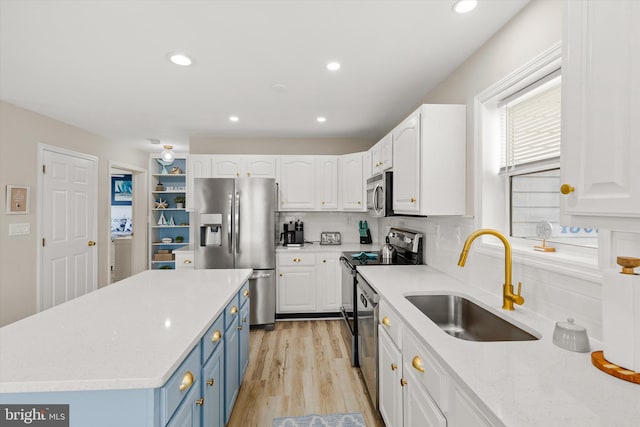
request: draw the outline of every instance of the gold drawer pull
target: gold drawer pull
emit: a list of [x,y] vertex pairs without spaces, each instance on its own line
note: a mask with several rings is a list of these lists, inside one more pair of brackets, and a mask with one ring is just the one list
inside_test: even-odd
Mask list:
[[415,356],[412,360],[412,365],[417,371],[421,372],[425,372],[421,358],[419,356]]
[[191,371],[187,371],[183,377],[180,385],[179,388],[180,391],[184,391],[188,389],[193,383],[194,381],[194,377]]
[[233,306],[230,311],[232,312],[230,313],[234,315],[237,314],[238,310],[238,307],[237,306]]
[[249,290],[244,290],[243,295],[243,296],[248,297],[250,293]]
[[295,262],[297,263],[301,261],[301,258],[295,258],[294,257],[293,262]]
[[560,192],[564,195],[570,194],[571,193],[575,191],[575,188],[572,186],[568,184],[562,184],[560,188]]
[[192,262],[192,260],[190,259],[186,259],[182,262],[185,264],[191,264]]
[[209,386],[213,386],[215,384],[215,380],[212,378],[211,378],[207,380],[206,383]]
[[389,327],[390,325],[390,319],[386,316],[385,315],[382,319],[381,323],[385,326]]
[[391,363],[391,370],[393,371],[397,370],[398,367],[397,364],[393,363]]
[[203,406],[204,402],[204,398],[201,398],[195,401],[196,405]]
[[218,341],[222,338],[222,334],[221,331],[217,330],[215,330],[211,337],[211,341],[213,342],[217,342]]
[[415,203],[416,199],[412,197],[411,200],[410,198],[411,203]]

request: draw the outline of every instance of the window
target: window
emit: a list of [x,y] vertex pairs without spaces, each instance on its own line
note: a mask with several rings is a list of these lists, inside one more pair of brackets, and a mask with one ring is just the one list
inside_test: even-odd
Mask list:
[[[561,111],[562,82],[561,77],[561,47],[558,43],[477,95],[474,103],[475,141],[475,176],[474,215],[476,228],[495,228],[508,236],[516,257],[526,254],[519,262],[539,266],[543,265],[568,271],[597,271],[598,230],[563,226],[560,208],[560,159],[562,138]],[[557,249],[552,255],[534,250],[536,246],[542,246],[541,232],[548,229],[550,223],[552,231],[545,244]],[[481,248],[499,257],[500,249],[492,239],[483,239]]]

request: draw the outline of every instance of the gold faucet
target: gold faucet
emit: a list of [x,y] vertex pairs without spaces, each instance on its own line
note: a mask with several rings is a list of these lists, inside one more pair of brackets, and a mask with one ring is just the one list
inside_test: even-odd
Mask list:
[[514,289],[511,282],[512,278],[512,264],[511,247],[506,237],[498,231],[490,229],[479,229],[469,235],[465,242],[457,265],[464,268],[470,247],[472,243],[478,236],[487,234],[495,236],[501,240],[505,248],[505,281],[503,285],[503,309],[513,311],[514,309],[514,303],[520,305],[524,304],[524,299],[521,295],[522,282],[518,282],[518,290],[517,294],[514,294]]

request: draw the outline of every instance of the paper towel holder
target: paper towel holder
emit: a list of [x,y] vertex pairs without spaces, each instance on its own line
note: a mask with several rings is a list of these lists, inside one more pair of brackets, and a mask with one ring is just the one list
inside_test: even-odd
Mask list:
[[621,256],[617,256],[617,264],[622,267],[621,274],[638,275],[634,272],[634,268],[640,267],[640,258],[629,257]]

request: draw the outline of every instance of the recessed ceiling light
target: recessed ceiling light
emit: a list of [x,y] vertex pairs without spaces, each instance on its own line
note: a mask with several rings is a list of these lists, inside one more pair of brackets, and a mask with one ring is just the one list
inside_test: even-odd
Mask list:
[[327,63],[327,69],[331,71],[336,71],[340,69],[341,67],[340,63],[334,61],[332,62]]
[[233,115],[229,117],[229,120],[232,122],[237,122],[239,121],[239,117],[237,116],[233,116]]
[[468,12],[474,9],[477,5],[477,0],[459,0],[453,5],[453,9],[456,13],[461,14],[467,13]]
[[287,90],[287,86],[284,84],[279,83],[277,84],[273,84],[270,88],[276,92],[280,92],[281,93],[286,91]]
[[177,53],[172,53],[168,55],[171,62],[177,65],[184,66],[190,66],[192,63],[192,59],[186,55],[185,54]]
[[327,119],[326,118],[321,116],[322,117],[317,117],[317,122],[322,123],[326,122]]

